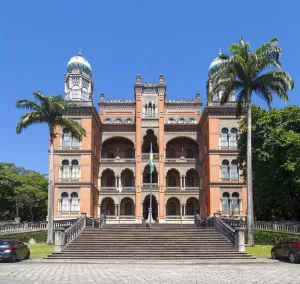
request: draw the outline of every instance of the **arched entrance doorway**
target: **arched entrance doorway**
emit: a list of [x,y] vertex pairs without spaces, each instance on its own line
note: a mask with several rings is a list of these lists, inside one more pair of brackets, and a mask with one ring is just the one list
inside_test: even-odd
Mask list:
[[180,214],[180,201],[175,197],[171,197],[173,198],[169,198],[167,202],[167,215],[170,216],[177,216],[175,215],[179,216]]
[[121,202],[121,209],[120,214],[122,215],[129,216],[133,216],[134,214],[134,203],[132,199],[128,197],[124,198],[123,198]]
[[193,215],[198,214],[200,213],[199,206],[199,200],[197,198],[193,197],[192,197],[188,199],[186,203],[186,215]]
[[[147,195],[144,200],[143,205],[143,217],[146,221],[148,219],[148,215],[150,204],[150,195]],[[158,204],[155,196],[153,194],[152,196],[152,215],[154,220],[157,220],[158,214]]]
[[101,203],[101,215],[106,215],[110,216],[111,215],[115,215],[115,206],[114,202],[112,198],[107,197],[103,199]]

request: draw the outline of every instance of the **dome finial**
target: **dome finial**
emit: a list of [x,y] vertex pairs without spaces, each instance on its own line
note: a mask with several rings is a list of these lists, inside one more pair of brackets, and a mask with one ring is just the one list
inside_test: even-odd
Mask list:
[[79,48],[78,56],[82,56],[81,48]]
[[220,47],[219,50],[219,55],[222,54],[221,49]]

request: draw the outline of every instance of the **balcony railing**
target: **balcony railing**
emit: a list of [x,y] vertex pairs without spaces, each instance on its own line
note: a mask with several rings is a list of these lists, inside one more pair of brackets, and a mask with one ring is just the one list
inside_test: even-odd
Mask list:
[[[149,159],[149,155],[151,154],[148,153],[142,153],[142,160],[148,160]],[[157,153],[153,153],[153,158],[154,160],[158,160],[159,156],[159,154]]]
[[232,182],[240,182],[239,178],[221,178],[221,182],[227,183]]
[[[116,187],[100,187],[100,192],[104,192],[113,193],[113,192],[118,193],[118,188]],[[122,190],[121,195],[122,193],[135,192],[136,187],[122,187]]]
[[165,161],[167,163],[172,163],[170,164],[179,163],[184,163],[193,164],[201,162],[199,158],[188,158],[182,157],[180,158],[166,158]]
[[[199,186],[197,187],[186,187],[184,188],[182,187],[183,192],[184,191],[199,191],[200,187]],[[166,190],[169,191],[179,191],[180,189],[180,187],[168,187],[167,185]]]
[[[146,189],[146,190],[150,189],[150,183],[143,183],[142,185],[142,189]],[[159,184],[157,183],[152,183],[152,189],[158,189],[159,188]]]
[[135,158],[122,158],[116,157],[118,158],[102,158],[100,159],[100,163],[105,163],[103,164],[112,163],[119,163],[134,164],[136,160]]

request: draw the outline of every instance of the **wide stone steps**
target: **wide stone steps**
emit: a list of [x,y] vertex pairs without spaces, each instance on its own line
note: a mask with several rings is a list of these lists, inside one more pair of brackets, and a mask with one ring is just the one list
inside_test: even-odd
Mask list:
[[151,259],[169,260],[182,259],[250,259],[254,257],[245,253],[239,253],[228,240],[223,237],[219,232],[212,228],[199,228],[194,225],[165,225],[153,224],[151,229],[145,227],[145,225],[134,224],[132,225],[106,225],[102,228],[86,228],[60,253],[54,253],[47,258],[50,259],[65,259],[74,260],[78,259],[82,260],[103,259],[109,260],[116,259],[138,259],[142,260]]

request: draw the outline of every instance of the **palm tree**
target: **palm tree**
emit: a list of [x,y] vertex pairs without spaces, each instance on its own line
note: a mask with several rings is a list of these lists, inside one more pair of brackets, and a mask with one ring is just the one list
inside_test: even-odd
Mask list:
[[251,53],[250,43],[245,41],[241,38],[239,44],[234,43],[230,45],[229,50],[232,55],[219,54],[217,66],[217,71],[211,79],[211,89],[209,94],[210,100],[215,93],[220,92],[222,95],[220,102],[222,105],[229,101],[232,94],[236,94],[237,106],[237,116],[239,116],[243,108],[247,108],[247,217],[248,239],[248,245],[253,247],[254,243],[253,232],[254,227],[253,206],[252,173],[252,162],[251,129],[252,118],[251,117],[251,105],[252,95],[254,94],[266,101],[267,105],[271,108],[274,94],[284,101],[288,101],[288,95],[287,91],[293,89],[294,83],[289,74],[282,70],[282,66],[279,60],[282,51],[278,44],[278,39],[275,38],[265,43],[255,51]]
[[16,104],[16,108],[31,110],[23,115],[17,125],[16,130],[17,134],[21,133],[23,129],[24,129],[31,125],[35,124],[44,123],[48,125],[49,129],[49,148],[50,152],[49,171],[48,203],[48,227],[47,244],[53,244],[53,232],[54,210],[54,156],[53,141],[57,135],[57,127],[60,126],[69,130],[72,135],[80,139],[82,135],[86,136],[86,133],[80,124],[72,120],[73,119],[63,117],[64,114],[67,108],[67,102],[63,100],[61,95],[46,97],[41,92],[37,91],[33,93],[35,101],[24,99],[18,100]]

